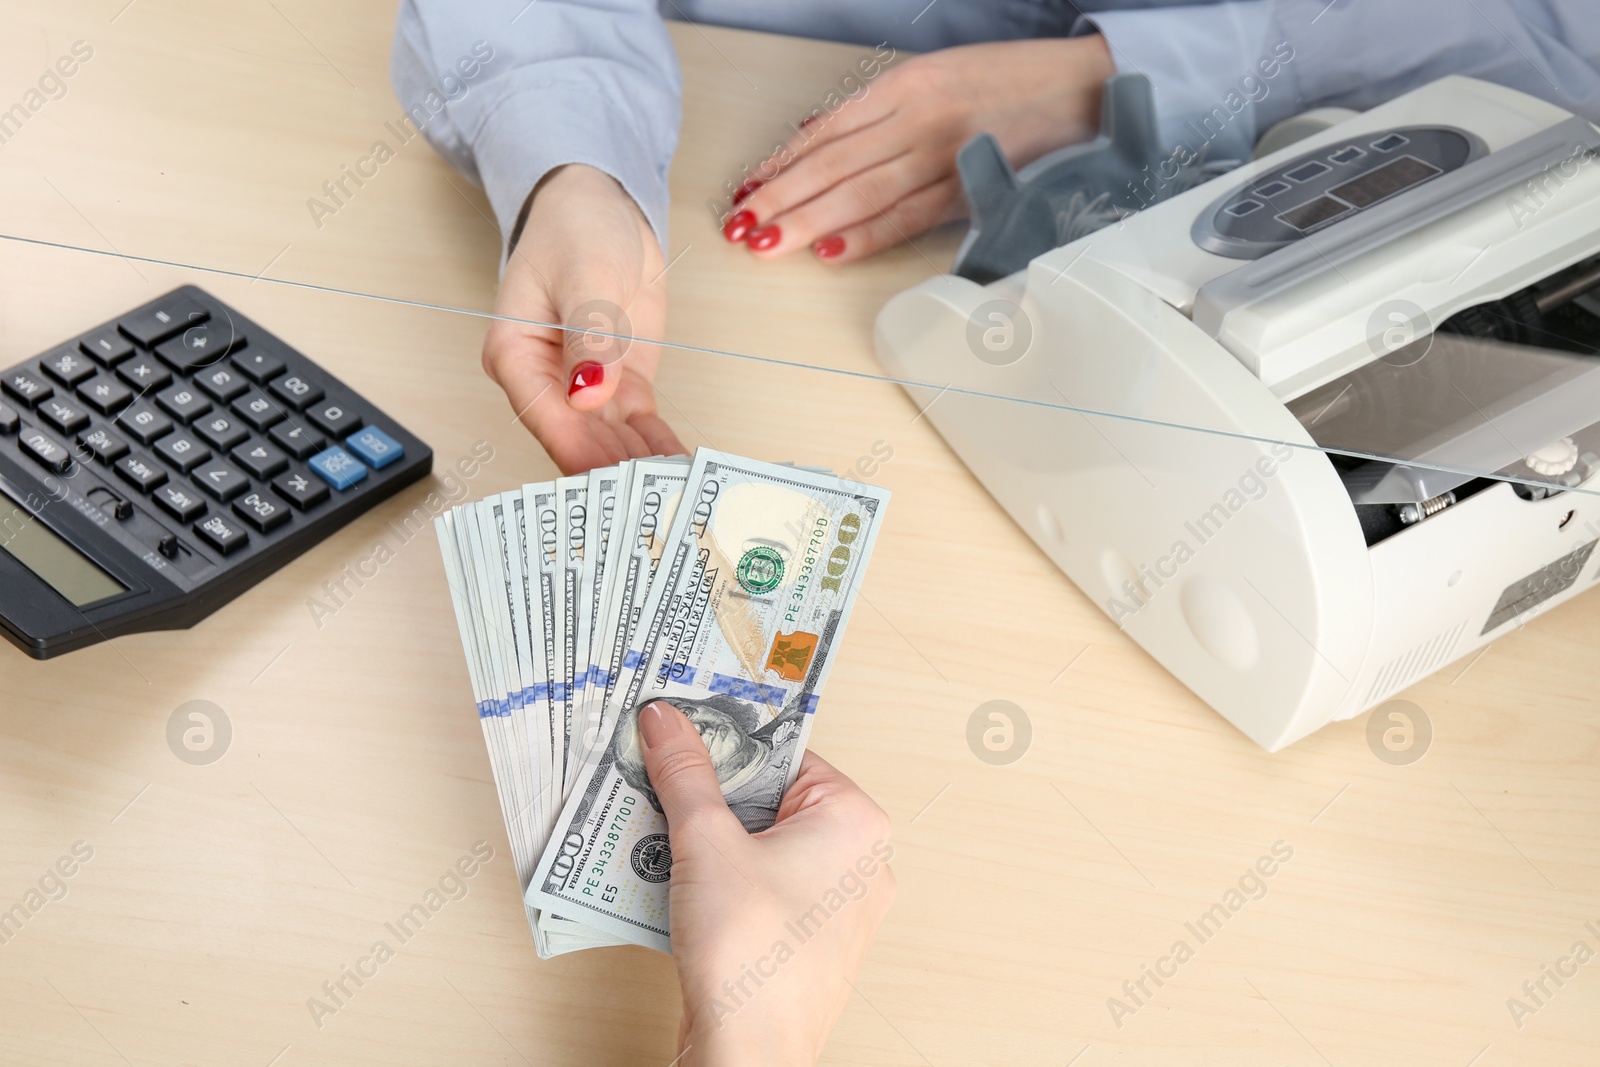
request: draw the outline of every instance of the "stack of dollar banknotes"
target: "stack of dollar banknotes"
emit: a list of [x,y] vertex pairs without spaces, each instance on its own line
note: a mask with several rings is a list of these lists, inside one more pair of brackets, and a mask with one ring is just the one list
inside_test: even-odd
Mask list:
[[649,701],[665,697],[685,712],[705,741],[730,807],[752,833],[770,826],[799,766],[824,682],[833,662],[884,515],[888,491],[811,468],[762,462],[702,449],[692,457],[643,459],[513,490],[456,507],[437,520],[437,531],[493,775],[538,952],[545,957],[586,948],[635,942],[669,952],[668,883],[671,865],[666,816],[646,772],[636,715]]

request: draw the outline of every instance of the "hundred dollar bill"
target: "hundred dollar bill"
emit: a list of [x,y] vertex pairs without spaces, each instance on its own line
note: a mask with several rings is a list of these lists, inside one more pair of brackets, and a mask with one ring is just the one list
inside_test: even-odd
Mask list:
[[590,762],[605,731],[605,711],[618,679],[624,671],[631,638],[643,610],[649,587],[665,546],[689,472],[689,461],[684,458],[654,458],[635,461],[628,473],[627,512],[617,536],[618,557],[608,573],[605,619],[591,644],[593,662],[590,672],[597,695],[586,706],[594,721],[585,723],[583,731],[592,741],[582,753],[584,763]]
[[798,768],[822,686],[835,658],[890,496],[885,489],[701,449],[689,471],[686,488],[630,649],[635,664],[616,685],[603,746],[565,804],[536,869],[526,903],[629,941],[670,952],[667,894],[671,860],[664,815],[646,774],[637,728],[638,709],[657,697],[673,700],[690,717],[706,742],[730,807],[751,832],[768,827]]
[[[565,743],[563,787],[569,786],[576,769],[579,730],[575,728],[576,709],[581,702],[587,677],[588,605],[582,592],[587,562],[587,501],[589,480],[587,476],[569,476],[557,480],[557,499],[559,511],[558,554],[560,583],[559,606],[562,636],[558,646],[560,657],[558,671],[560,686],[557,710],[562,719]],[[584,658],[581,673],[579,666],[580,655]]]

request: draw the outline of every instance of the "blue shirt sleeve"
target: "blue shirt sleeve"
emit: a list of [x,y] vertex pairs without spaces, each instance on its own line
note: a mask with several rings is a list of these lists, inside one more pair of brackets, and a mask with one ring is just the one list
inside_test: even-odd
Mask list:
[[667,245],[668,169],[678,136],[681,86],[674,47],[653,0],[402,0],[391,57],[391,82],[411,120],[446,159],[485,189],[503,236],[509,240],[527,195],[547,172],[573,162],[592,166],[614,177],[639,205],[664,249]]
[[1450,73],[1471,76],[1529,93],[1600,124],[1600,23],[1591,0],[1249,0],[1211,4],[1155,7],[1101,12],[1080,18],[1073,32],[1101,32],[1119,71],[1144,73],[1152,80],[1164,142],[1193,145],[1198,135],[1209,145],[1208,158],[1246,159],[1256,138],[1273,124],[1308,108],[1334,105],[1364,110]]

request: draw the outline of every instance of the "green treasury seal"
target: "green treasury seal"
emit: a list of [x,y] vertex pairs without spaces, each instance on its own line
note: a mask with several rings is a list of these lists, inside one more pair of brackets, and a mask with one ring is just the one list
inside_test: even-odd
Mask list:
[[736,566],[736,578],[739,584],[746,592],[758,595],[768,593],[777,587],[782,579],[784,570],[783,560],[778,552],[768,546],[757,546],[745,552]]

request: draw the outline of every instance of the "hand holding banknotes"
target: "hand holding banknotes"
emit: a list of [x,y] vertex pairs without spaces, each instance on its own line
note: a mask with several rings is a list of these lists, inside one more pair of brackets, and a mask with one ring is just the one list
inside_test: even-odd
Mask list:
[[669,702],[655,701],[638,718],[650,780],[666,814],[673,858],[670,886],[671,934],[684,1003],[678,1062],[699,1067],[814,1064],[845,1005],[869,945],[895,895],[895,877],[887,866],[890,819],[856,784],[808,751],[770,829],[751,836],[728,807],[713,762],[694,724]]
[[562,472],[568,475],[628,459],[686,451],[674,433],[658,415],[652,383],[660,353],[656,343],[623,338],[660,338],[665,325],[665,286],[658,281],[664,267],[658,242],[638,207],[616,181],[593,168],[571,164],[549,174],[531,198],[524,226],[507,264],[494,310],[499,318],[490,326],[483,348],[484,368],[506,393],[519,418],[533,432]]

